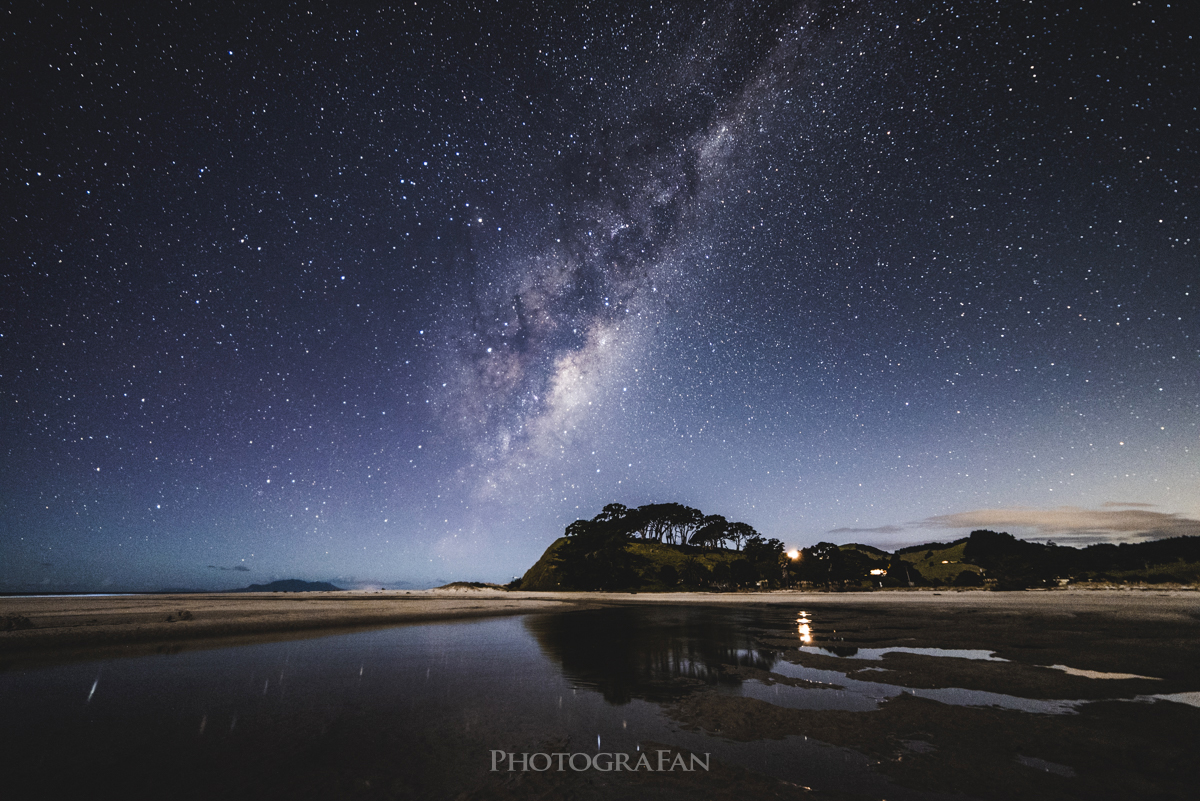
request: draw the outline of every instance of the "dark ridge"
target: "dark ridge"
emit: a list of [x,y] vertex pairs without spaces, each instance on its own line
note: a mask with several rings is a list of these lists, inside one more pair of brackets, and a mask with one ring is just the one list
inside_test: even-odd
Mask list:
[[917,545],[903,547],[896,550],[894,555],[899,555],[931,550],[940,550],[947,549],[967,541],[970,538],[961,538],[949,543],[935,542]]
[[227,592],[319,592],[340,591],[344,589],[327,582],[311,582],[294,579],[285,579],[271,582],[267,584],[252,584],[245,588],[231,590]]
[[889,556],[888,552],[877,547],[858,543],[842,544],[838,547],[845,549],[855,549],[877,556]]

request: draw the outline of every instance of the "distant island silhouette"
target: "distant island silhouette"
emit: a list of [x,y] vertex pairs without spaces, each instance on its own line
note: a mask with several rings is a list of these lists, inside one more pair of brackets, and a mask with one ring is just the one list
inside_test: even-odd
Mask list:
[[344,589],[327,582],[311,582],[295,579],[276,580],[266,584],[252,584],[244,588],[230,590],[226,592],[319,592],[340,591]]

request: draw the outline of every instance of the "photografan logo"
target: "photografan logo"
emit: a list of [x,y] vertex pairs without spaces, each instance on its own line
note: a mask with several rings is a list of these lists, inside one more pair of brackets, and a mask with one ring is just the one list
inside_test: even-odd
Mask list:
[[594,754],[579,752],[555,752],[517,753],[491,749],[491,771],[526,772],[564,771],[569,770],[580,772],[591,769],[602,772],[621,771],[637,771],[660,772],[709,770],[709,753],[699,754],[685,754],[666,749],[650,752],[625,753],[619,752],[601,752]]

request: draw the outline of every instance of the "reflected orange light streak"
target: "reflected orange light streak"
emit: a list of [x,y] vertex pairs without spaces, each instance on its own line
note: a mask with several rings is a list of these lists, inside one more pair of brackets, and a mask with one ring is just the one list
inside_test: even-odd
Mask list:
[[811,644],[813,640],[811,622],[806,612],[800,611],[797,620],[799,637],[802,643],[806,644]]

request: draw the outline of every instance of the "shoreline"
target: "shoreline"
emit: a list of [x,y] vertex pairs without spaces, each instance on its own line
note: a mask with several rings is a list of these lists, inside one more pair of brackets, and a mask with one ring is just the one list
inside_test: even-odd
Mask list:
[[1200,615],[1200,592],[1183,589],[1069,589],[998,592],[978,590],[898,590],[866,592],[785,591],[742,593],[525,592],[482,589],[407,591],[353,591],[301,593],[215,593],[146,595],[0,596],[0,665],[140,655],[194,648],[224,647],[261,641],[322,636],[371,628],[458,621],[602,606],[655,605],[723,606],[729,605],[833,607],[889,607],[909,613],[970,611],[1059,615],[1116,613],[1144,620],[1196,620]]
[[150,595],[0,596],[0,663],[31,657],[86,658],[89,654],[132,655],[156,651],[155,645],[178,649],[184,646],[212,647],[253,641],[327,635],[350,630],[520,614],[557,609],[574,604],[557,599],[485,598],[454,592],[434,594],[427,591],[362,592],[357,591],[304,593],[210,593]]

